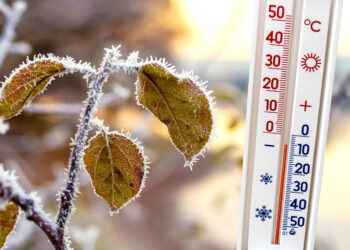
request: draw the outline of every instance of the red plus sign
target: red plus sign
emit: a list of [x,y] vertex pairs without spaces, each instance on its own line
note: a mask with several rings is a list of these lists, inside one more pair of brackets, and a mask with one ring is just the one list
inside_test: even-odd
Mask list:
[[308,110],[306,109],[313,106],[309,105],[308,106],[307,100],[305,100],[305,104],[302,104],[299,106],[304,107],[304,112],[305,112]]

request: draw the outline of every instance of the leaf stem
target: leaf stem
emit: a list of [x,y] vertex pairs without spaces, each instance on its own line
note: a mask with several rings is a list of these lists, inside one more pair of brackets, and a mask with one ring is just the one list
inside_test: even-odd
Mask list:
[[102,89],[103,85],[108,79],[109,75],[111,72],[111,66],[115,61],[119,55],[119,51],[117,47],[110,50],[106,50],[106,54],[99,70],[92,78],[91,82],[89,85],[88,96],[85,102],[85,106],[83,110],[78,128],[73,145],[69,162],[69,170],[65,189],[62,191],[60,199],[60,206],[56,221],[59,234],[59,240],[63,246],[65,239],[65,231],[67,219],[71,215],[73,207],[73,200],[76,195],[78,187],[76,183],[77,179],[77,173],[79,168],[83,163],[83,155],[86,144],[88,133],[90,129],[90,121],[102,95]]

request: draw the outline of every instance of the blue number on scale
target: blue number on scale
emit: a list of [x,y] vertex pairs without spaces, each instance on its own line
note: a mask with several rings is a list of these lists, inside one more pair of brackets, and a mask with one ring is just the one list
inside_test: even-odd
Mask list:
[[294,184],[296,184],[296,185],[293,190],[293,191],[298,192],[298,191],[305,192],[307,191],[308,187],[308,183],[306,182],[295,181]]
[[309,174],[310,170],[310,165],[308,164],[296,163],[295,166],[297,169],[295,171],[296,174]]
[[303,210],[306,209],[307,201],[304,199],[299,199],[301,200],[295,199],[291,202],[290,207],[292,207],[296,210],[297,209]]
[[302,127],[301,131],[302,135],[307,136],[309,133],[309,126],[306,124],[305,123]]
[[[310,150],[310,148],[309,144],[298,144],[299,150],[298,149],[299,155],[308,155]],[[307,124],[303,124],[301,129],[301,133],[303,136],[307,136],[308,135],[310,130],[308,125]]]
[[[299,209],[301,210],[305,210],[307,206],[307,201],[304,199],[295,199],[290,203],[290,207],[291,207],[295,210]],[[305,218],[301,216],[291,216],[290,219],[290,225],[293,227],[303,227],[305,224]],[[304,164],[300,163],[296,163],[295,166],[296,168],[295,173],[298,174],[309,174],[310,172],[310,165],[306,163]],[[295,186],[293,190],[293,191],[298,192],[306,192],[308,189],[308,183],[306,182],[294,181]],[[310,148],[309,144],[297,144],[298,148],[298,155],[302,155],[306,156],[310,153]],[[301,135],[304,136],[308,136],[310,131],[309,125],[305,124],[301,126]],[[291,235],[295,235],[296,232],[293,228],[290,233]],[[285,234],[289,234],[286,231]]]
[[309,154],[310,148],[311,147],[307,144],[298,144],[297,146],[299,147],[298,154],[301,155],[305,155],[305,156]]
[[301,227],[304,226],[305,222],[305,218],[304,217],[292,216],[291,215],[290,221],[291,219],[291,224],[289,225],[293,226],[297,226]]

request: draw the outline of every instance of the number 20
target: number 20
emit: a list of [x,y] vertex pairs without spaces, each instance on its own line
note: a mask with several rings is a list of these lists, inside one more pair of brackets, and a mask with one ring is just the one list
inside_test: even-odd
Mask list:
[[274,90],[278,88],[279,86],[279,79],[277,78],[272,78],[267,77],[263,78],[264,85],[263,86],[264,89],[274,89]]

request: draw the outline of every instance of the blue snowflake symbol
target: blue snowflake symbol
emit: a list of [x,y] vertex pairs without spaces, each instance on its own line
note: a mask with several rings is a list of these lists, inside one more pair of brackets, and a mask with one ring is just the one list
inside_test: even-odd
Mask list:
[[269,184],[267,183],[272,183],[272,176],[267,173],[265,175],[261,175],[261,177],[260,181],[266,184],[265,185]]
[[272,213],[272,210],[270,209],[266,209],[266,206],[262,206],[262,208],[261,209],[257,208],[256,210],[257,214],[255,216],[256,218],[260,218],[262,220],[260,221],[265,221],[267,217],[269,219],[271,219],[272,218],[270,214]]

